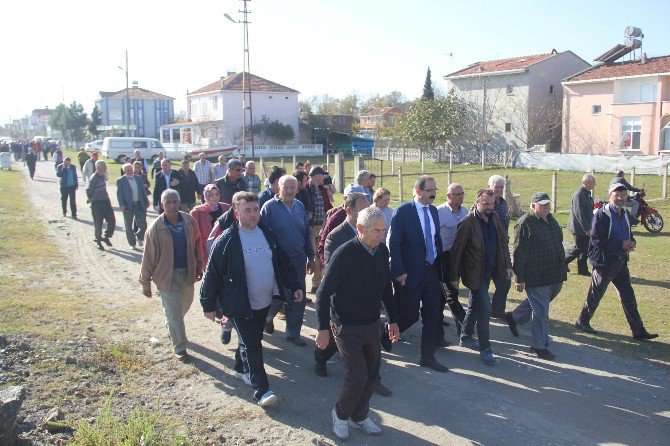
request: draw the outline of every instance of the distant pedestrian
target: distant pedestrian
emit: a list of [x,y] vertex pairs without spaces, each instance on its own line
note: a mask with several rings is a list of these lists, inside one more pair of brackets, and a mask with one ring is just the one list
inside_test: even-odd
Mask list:
[[[92,175],[96,172],[95,163],[99,158],[99,154],[96,150],[91,153],[91,158],[85,161],[84,166],[82,170],[82,178],[83,182],[87,182]],[[108,173],[109,172],[105,171],[105,180],[108,181]]]
[[180,193],[181,201],[181,211],[188,213],[195,206],[196,198],[200,188],[199,181],[194,171],[190,169],[190,164],[189,160],[183,160],[181,163],[181,169],[178,171],[180,183],[178,189]]
[[34,176],[36,168],[36,163],[38,159],[37,154],[36,156],[35,152],[30,151],[24,156],[24,161],[28,168],[31,180],[32,179],[34,179]]
[[388,189],[382,188],[378,188],[373,195],[373,207],[378,207],[383,213],[385,215],[387,224],[385,233],[381,243],[387,244],[387,240],[388,232],[390,228],[393,214],[393,209],[389,206],[391,193]]
[[[107,190],[106,179],[106,162],[99,159],[96,163],[96,171],[91,177],[86,190],[87,198],[90,203],[94,227],[94,241],[99,250],[104,251],[105,249],[102,245],[102,241],[108,246],[112,246],[110,239],[114,235],[116,221],[115,216]],[[103,221],[106,221],[106,227],[104,237],[102,233]]]
[[173,189],[166,189],[160,198],[164,212],[151,223],[146,232],[144,253],[142,259],[139,281],[142,285],[143,294],[147,297],[152,297],[151,282],[153,281],[158,289],[164,310],[166,324],[175,355],[181,362],[188,359],[188,341],[185,328],[184,317],[192,303],[194,295],[194,283],[203,277],[203,262],[200,249],[200,235],[195,220],[189,215],[179,211],[180,205],[179,193]]
[[71,164],[71,159],[68,157],[64,159],[63,163],[57,166],[56,171],[57,175],[60,179],[61,202],[63,215],[65,218],[67,211],[67,206],[68,198],[70,202],[71,218],[77,220],[76,191],[78,188],[78,180],[75,166]]
[[220,155],[218,158],[219,163],[213,166],[213,171],[212,175],[214,181],[218,181],[221,178],[225,177],[228,169],[227,161],[224,155]]
[[259,205],[262,207],[268,201],[274,197],[279,191],[279,187],[278,183],[280,178],[286,174],[286,170],[280,166],[272,165],[269,171],[269,174],[267,179],[268,185],[264,192],[259,196]]
[[[117,197],[120,209],[123,213],[126,238],[131,249],[136,249],[136,245],[143,246],[147,226],[146,219],[146,212],[150,205],[141,175],[135,175],[131,164],[128,163],[123,165],[124,175],[116,180],[117,192]],[[132,229],[135,223],[137,230]]]
[[164,158],[164,153],[160,152],[155,160],[153,161],[151,171],[151,179],[153,179],[154,178],[156,173],[160,171],[161,171],[161,164]]
[[159,214],[163,212],[160,201],[163,192],[167,189],[178,189],[180,182],[180,176],[178,171],[172,169],[170,161],[167,159],[163,159],[161,163],[161,171],[156,174],[155,178],[154,189],[152,194],[153,198],[153,205],[155,212]]
[[233,195],[237,192],[247,190],[247,186],[242,175],[244,171],[244,165],[237,159],[230,159],[228,163],[226,175],[215,182],[221,193],[221,201],[228,203],[230,203]]
[[80,150],[77,155],[79,164],[80,166],[80,170],[83,172],[84,165],[87,160],[91,158],[90,157],[86,152],[84,147],[81,147]]
[[202,152],[199,155],[199,159],[194,164],[194,171],[198,181],[198,188],[197,193],[202,203],[206,202],[205,201],[203,195],[203,191],[205,187],[209,184],[213,183],[212,170],[211,162],[206,159],[206,154]]
[[243,176],[245,182],[247,186],[247,191],[252,193],[259,194],[261,190],[261,182],[260,178],[256,173],[256,164],[252,161],[246,161],[246,169]]
[[567,254],[565,260],[567,266],[572,260],[577,259],[578,271],[578,275],[591,276],[587,264],[588,258],[589,240],[591,233],[591,229],[593,218],[593,209],[594,201],[591,192],[594,189],[596,182],[594,174],[586,173],[582,179],[582,186],[574,192],[572,199],[571,212],[567,224],[567,228],[573,235],[575,244]]
[[133,153],[134,158],[130,160],[131,164],[138,161],[141,162],[142,169],[142,173],[147,174],[148,176],[149,170],[148,162],[145,159],[141,157],[141,153],[139,149],[135,149]]

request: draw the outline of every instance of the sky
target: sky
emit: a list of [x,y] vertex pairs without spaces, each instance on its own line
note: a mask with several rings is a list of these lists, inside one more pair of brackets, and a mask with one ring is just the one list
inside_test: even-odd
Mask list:
[[[624,39],[624,29],[631,24],[644,30],[643,49],[649,57],[670,54],[670,28],[667,24],[668,0],[603,1],[597,0],[460,0],[249,0],[250,72],[301,92],[300,100],[316,95],[341,97],[354,93],[364,99],[378,93],[382,95],[399,89],[409,100],[421,95],[427,67],[431,68],[434,87],[444,86],[443,76],[478,61],[570,50],[588,62]],[[7,0],[3,5],[3,47],[0,51],[0,124],[28,115],[34,108],[54,108],[60,103],[78,101],[89,114],[100,91],[117,91],[125,88],[125,50],[129,52],[129,78],[141,87],[175,98],[175,113],[185,109],[187,89],[193,91],[243,67],[243,26],[224,19],[224,13],[241,20],[242,0],[200,0],[173,2],[147,0],[83,1]]]

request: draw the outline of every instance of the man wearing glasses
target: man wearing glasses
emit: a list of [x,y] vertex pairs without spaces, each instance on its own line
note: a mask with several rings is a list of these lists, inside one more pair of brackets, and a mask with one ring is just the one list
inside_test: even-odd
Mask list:
[[[391,273],[394,280],[397,294],[398,326],[401,332],[405,331],[422,317],[422,328],[420,365],[441,372],[447,372],[448,368],[436,360],[435,355],[440,333],[440,320],[441,278],[445,273],[440,254],[443,252],[439,229],[440,222],[437,210],[432,204],[437,193],[436,182],[432,177],[423,175],[415,183],[415,197],[413,201],[402,204],[397,209],[391,223],[389,244],[391,260]],[[387,351],[391,351],[392,345],[389,337],[388,324],[384,324],[381,340],[383,348]]]
[[247,191],[247,185],[242,175],[244,171],[244,164],[239,160],[234,158],[228,161],[228,168],[225,176],[217,180],[216,184],[220,192],[220,201],[226,203],[231,204],[233,195],[237,192]]
[[[460,346],[479,351],[481,359],[488,365],[494,365],[496,361],[491,350],[489,331],[489,320],[491,312],[491,303],[489,299],[488,288],[492,278],[511,280],[513,274],[508,245],[508,235],[503,229],[499,217],[493,210],[495,200],[493,191],[489,189],[480,189],[476,196],[476,208],[459,224],[451,252],[450,274],[451,284],[455,289],[459,286],[459,277],[470,291],[467,309],[460,336]],[[473,339],[475,323],[477,327],[478,342]]]

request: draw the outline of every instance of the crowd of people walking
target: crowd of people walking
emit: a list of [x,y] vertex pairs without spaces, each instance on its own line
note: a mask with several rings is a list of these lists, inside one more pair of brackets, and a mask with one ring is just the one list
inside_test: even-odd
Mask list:
[[[417,324],[422,325],[417,364],[438,373],[449,371],[436,352],[447,346],[445,308],[452,314],[461,347],[477,351],[484,364],[494,366],[498,360],[491,344],[490,318],[497,318],[508,326],[513,336],[519,336],[518,325],[530,322],[530,352],[543,360],[554,360],[548,331],[549,309],[567,279],[568,264],[577,258],[578,274],[592,276],[586,299],[574,327],[593,334],[591,320],[610,282],[617,288],[634,339],[649,340],[658,336],[646,331],[638,310],[628,267],[629,254],[636,246],[626,205],[628,186],[617,175],[608,187],[608,202],[594,213],[591,195],[596,176],[587,173],[574,195],[567,227],[574,236],[574,248],[564,251],[562,229],[551,212],[552,197],[540,190],[532,195],[529,209],[514,222],[512,252],[509,239],[510,209],[504,197],[505,179],[495,174],[477,191],[467,191],[457,182],[447,185],[445,203],[433,205],[439,190],[433,176],[421,175],[414,184],[412,200],[390,209],[391,191],[375,187],[375,175],[362,169],[344,190],[343,205],[333,206],[334,189],[327,167],[301,161],[290,174],[281,166],[271,166],[264,185],[251,161],[221,158],[213,165],[201,154],[192,171],[186,159],[176,171],[162,155],[151,166],[137,153],[122,166],[122,175],[116,182],[116,199],[122,213],[127,243],[133,249],[143,249],[139,279],[144,296],[152,297],[152,281],[159,293],[174,354],[181,362],[190,358],[184,317],[193,303],[196,282],[202,279],[198,297],[205,317],[221,325],[221,343],[230,344],[233,329],[237,334],[234,374],[253,389],[253,396],[263,408],[278,402],[264,367],[262,338],[275,333],[274,318],[284,318],[286,348],[306,346],[302,325],[309,293],[315,295],[317,320],[314,353],[314,373],[320,377],[328,377],[327,361],[339,351],[344,368],[344,382],[331,413],[334,433],[345,439],[351,427],[376,436],[383,431],[368,416],[371,396],[392,394],[379,377],[382,350],[390,352],[404,331]],[[107,164],[95,153],[79,162],[94,223],[94,242],[100,251],[111,245],[116,221],[107,188]],[[76,193],[78,182],[76,167],[67,156],[56,167],[61,193],[63,215],[77,218]],[[526,297],[512,312],[507,310],[507,297],[512,286]],[[460,282],[469,290],[466,308],[459,301]],[[147,212],[152,204],[158,216],[147,225]],[[28,153],[26,161],[33,178],[35,160]],[[471,208],[463,204],[470,192],[474,203]]]

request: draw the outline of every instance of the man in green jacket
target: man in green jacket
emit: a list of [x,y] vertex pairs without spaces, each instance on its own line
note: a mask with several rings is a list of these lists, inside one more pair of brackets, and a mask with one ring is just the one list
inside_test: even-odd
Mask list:
[[516,276],[516,289],[520,292],[526,291],[527,298],[513,311],[505,314],[505,318],[513,335],[519,336],[517,324],[526,322],[531,319],[531,334],[532,340],[530,350],[540,358],[551,360],[556,356],[548,350],[549,340],[547,331],[549,308],[550,302],[558,295],[567,276],[564,254],[562,229],[550,212],[551,200],[546,192],[537,192],[532,196],[530,211],[522,216],[515,225],[514,258],[513,268]]

